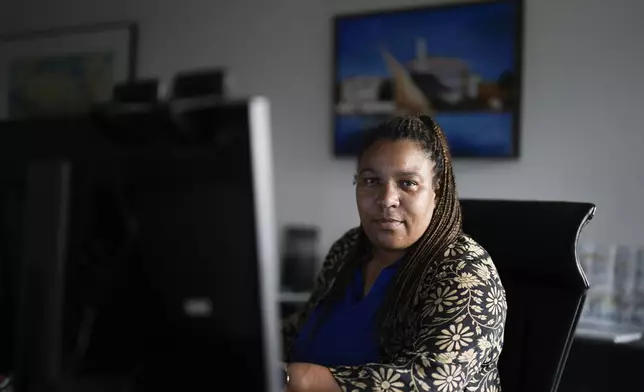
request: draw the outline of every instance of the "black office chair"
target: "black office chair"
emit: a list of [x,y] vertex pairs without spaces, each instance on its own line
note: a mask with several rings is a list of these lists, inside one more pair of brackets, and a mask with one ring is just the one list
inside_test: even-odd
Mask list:
[[498,364],[503,392],[556,392],[564,368],[589,285],[578,261],[576,250],[579,234],[584,225],[595,215],[595,205],[588,203],[494,200],[461,200],[465,233],[470,235],[488,251],[497,267],[506,290],[508,305],[504,348]]

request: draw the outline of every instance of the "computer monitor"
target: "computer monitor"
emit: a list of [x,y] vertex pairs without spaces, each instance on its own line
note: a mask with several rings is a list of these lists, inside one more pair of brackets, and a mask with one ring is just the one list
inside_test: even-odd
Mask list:
[[10,167],[6,165],[0,165],[0,314],[3,321],[0,324],[0,375],[10,374],[14,369],[15,322],[17,314],[17,294],[19,277],[20,261],[22,257],[22,237],[25,189],[24,181],[26,170],[26,165],[15,164]]
[[[26,385],[59,385],[97,376],[104,380],[108,374],[130,375],[136,390],[168,389],[280,391],[278,311],[277,295],[279,274],[273,194],[269,104],[264,97],[230,102],[202,99],[170,101],[165,109],[180,127],[204,128],[200,142],[179,146],[169,143],[131,146],[79,146],[62,154],[48,154],[31,165],[31,177],[25,209],[27,217],[48,210],[48,223],[35,230],[33,220],[26,219],[25,262],[28,282],[22,285],[24,306],[28,309],[20,318],[21,329],[30,333],[17,343],[22,354],[17,372]],[[46,191],[56,190],[59,199],[46,201]],[[77,132],[98,132],[98,129],[81,129]]]

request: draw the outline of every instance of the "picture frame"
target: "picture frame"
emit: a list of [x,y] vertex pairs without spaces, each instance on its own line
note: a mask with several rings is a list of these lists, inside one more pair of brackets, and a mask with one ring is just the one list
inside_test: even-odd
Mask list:
[[456,158],[480,158],[513,159],[519,157],[520,120],[522,87],[523,29],[523,0],[482,0],[369,12],[336,15],[333,19],[333,75],[332,90],[333,156],[338,157],[353,157],[358,153],[364,131],[397,114],[430,114],[446,133],[452,156]]
[[9,34],[0,36],[0,119],[14,119],[52,115],[74,114],[89,110],[92,104],[110,99],[115,84],[135,80],[138,43],[138,28],[136,23],[128,21],[119,21],[87,25],[69,26]]

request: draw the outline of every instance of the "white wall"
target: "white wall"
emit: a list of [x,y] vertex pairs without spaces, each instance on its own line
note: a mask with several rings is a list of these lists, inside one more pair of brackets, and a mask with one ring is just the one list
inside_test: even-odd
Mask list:
[[[317,223],[323,228],[322,248],[326,249],[345,229],[357,223],[351,180],[355,163],[331,157],[330,85],[331,81],[331,41],[330,18],[333,13],[428,3],[408,0],[247,0],[225,1],[203,0],[115,0],[110,2],[94,0],[23,0],[2,11],[0,30],[9,31],[120,19],[136,19],[141,25],[140,75],[168,78],[178,70],[207,65],[227,65],[235,73],[237,94],[260,93],[272,100],[278,221]],[[486,197],[593,201],[598,205],[598,214],[583,236],[585,240],[644,244],[644,132],[641,117],[644,112],[644,23],[644,3],[640,0],[527,0],[525,27],[524,110],[520,160],[513,162],[460,161],[455,168],[462,197]]]

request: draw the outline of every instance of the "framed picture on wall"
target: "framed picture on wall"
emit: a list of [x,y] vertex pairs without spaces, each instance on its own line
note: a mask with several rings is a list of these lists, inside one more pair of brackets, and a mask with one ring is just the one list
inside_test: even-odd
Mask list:
[[135,75],[137,42],[137,29],[135,23],[125,22],[118,22],[83,26],[66,27],[0,36],[0,118],[19,118],[39,116],[72,114],[87,111],[92,104],[109,99],[111,95],[114,84],[133,79]]
[[522,1],[506,0],[493,0],[357,14],[339,15],[334,18],[333,143],[335,156],[355,156],[364,130],[394,115],[408,113],[424,113],[432,115],[445,131],[453,157],[515,158],[519,156],[519,141],[522,56]]

